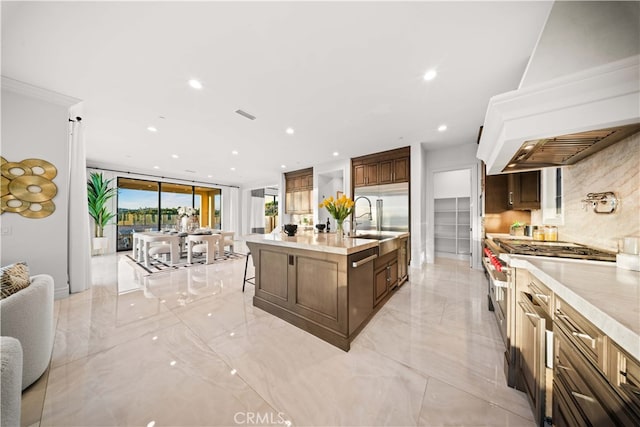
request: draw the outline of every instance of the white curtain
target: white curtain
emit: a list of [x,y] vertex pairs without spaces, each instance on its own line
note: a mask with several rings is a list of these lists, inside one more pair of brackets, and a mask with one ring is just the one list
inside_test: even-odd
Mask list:
[[70,135],[69,199],[68,230],[68,266],[69,288],[71,293],[81,292],[89,288],[91,283],[91,249],[87,194],[86,154],[81,122],[78,120],[72,123]]

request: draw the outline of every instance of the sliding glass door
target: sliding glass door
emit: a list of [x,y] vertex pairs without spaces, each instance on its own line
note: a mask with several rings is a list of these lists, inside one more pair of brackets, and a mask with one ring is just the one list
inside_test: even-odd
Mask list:
[[157,182],[125,178],[118,178],[118,192],[117,201],[118,205],[117,214],[117,250],[131,250],[133,232],[159,230],[159,183]]
[[193,186],[169,183],[161,183],[160,205],[161,207],[161,220],[160,229],[171,229],[177,226],[178,216],[178,209],[181,207],[198,207],[193,205]]
[[117,245],[118,251],[131,250],[133,232],[173,229],[178,224],[178,208],[183,207],[191,207],[195,209],[201,227],[208,227],[214,229],[221,229],[221,189],[127,178],[118,178],[118,206],[117,229],[118,240]]

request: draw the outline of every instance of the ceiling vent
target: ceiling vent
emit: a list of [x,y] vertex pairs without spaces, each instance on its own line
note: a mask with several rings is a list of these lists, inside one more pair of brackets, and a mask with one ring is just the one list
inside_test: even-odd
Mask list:
[[242,116],[251,120],[255,120],[256,118],[256,117],[242,110],[239,109],[234,112]]

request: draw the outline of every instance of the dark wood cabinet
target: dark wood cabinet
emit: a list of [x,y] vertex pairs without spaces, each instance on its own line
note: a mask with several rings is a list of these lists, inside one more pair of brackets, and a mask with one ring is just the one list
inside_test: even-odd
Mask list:
[[554,425],[585,426],[590,425],[605,426],[640,425],[639,397],[633,393],[628,394],[616,384],[616,375],[620,372],[622,377],[629,376],[629,366],[638,362],[622,353],[625,360],[620,356],[620,351],[614,343],[579,313],[561,299],[556,297],[556,314],[554,324],[554,342],[553,415]]
[[541,197],[540,184],[540,171],[530,171],[511,174],[508,175],[508,200],[510,209],[523,210],[536,209],[540,209],[540,201]]
[[371,186],[372,185],[408,182],[410,175],[409,171],[410,165],[410,150],[408,146],[404,148],[370,155],[352,159],[352,179],[353,187]]
[[546,387],[545,382],[546,378],[545,361],[545,341],[546,319],[540,307],[536,306],[525,297],[518,302],[517,313],[517,319],[518,327],[517,336],[518,348],[518,388],[523,390],[529,399],[538,425],[543,425],[545,406]]
[[380,303],[391,290],[397,286],[398,282],[398,254],[396,250],[377,259],[374,264],[374,307]]
[[485,177],[485,213],[489,214],[500,213],[509,210],[508,201],[508,179],[506,175],[489,175]]
[[540,171],[531,171],[510,174],[494,175],[489,175],[485,177],[485,186],[484,190],[485,200],[485,213],[491,214],[504,212],[508,210],[525,210],[540,209],[540,201],[541,197],[540,184]]
[[409,238],[401,238],[400,240],[398,252],[398,286],[402,285],[406,281],[408,280],[408,275],[409,253],[410,253],[408,245],[409,245]]
[[308,214],[313,212],[313,204],[311,200],[313,192],[313,168],[292,172],[285,174],[285,213],[290,214]]

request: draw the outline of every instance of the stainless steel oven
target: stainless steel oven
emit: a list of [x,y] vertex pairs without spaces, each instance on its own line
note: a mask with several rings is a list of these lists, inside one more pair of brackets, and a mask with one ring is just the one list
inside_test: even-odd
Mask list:
[[508,322],[507,318],[508,308],[508,301],[511,285],[511,272],[506,263],[498,258],[498,253],[487,244],[483,250],[483,263],[488,281],[488,302],[489,310],[494,312],[500,332],[506,348],[509,349],[508,336]]

